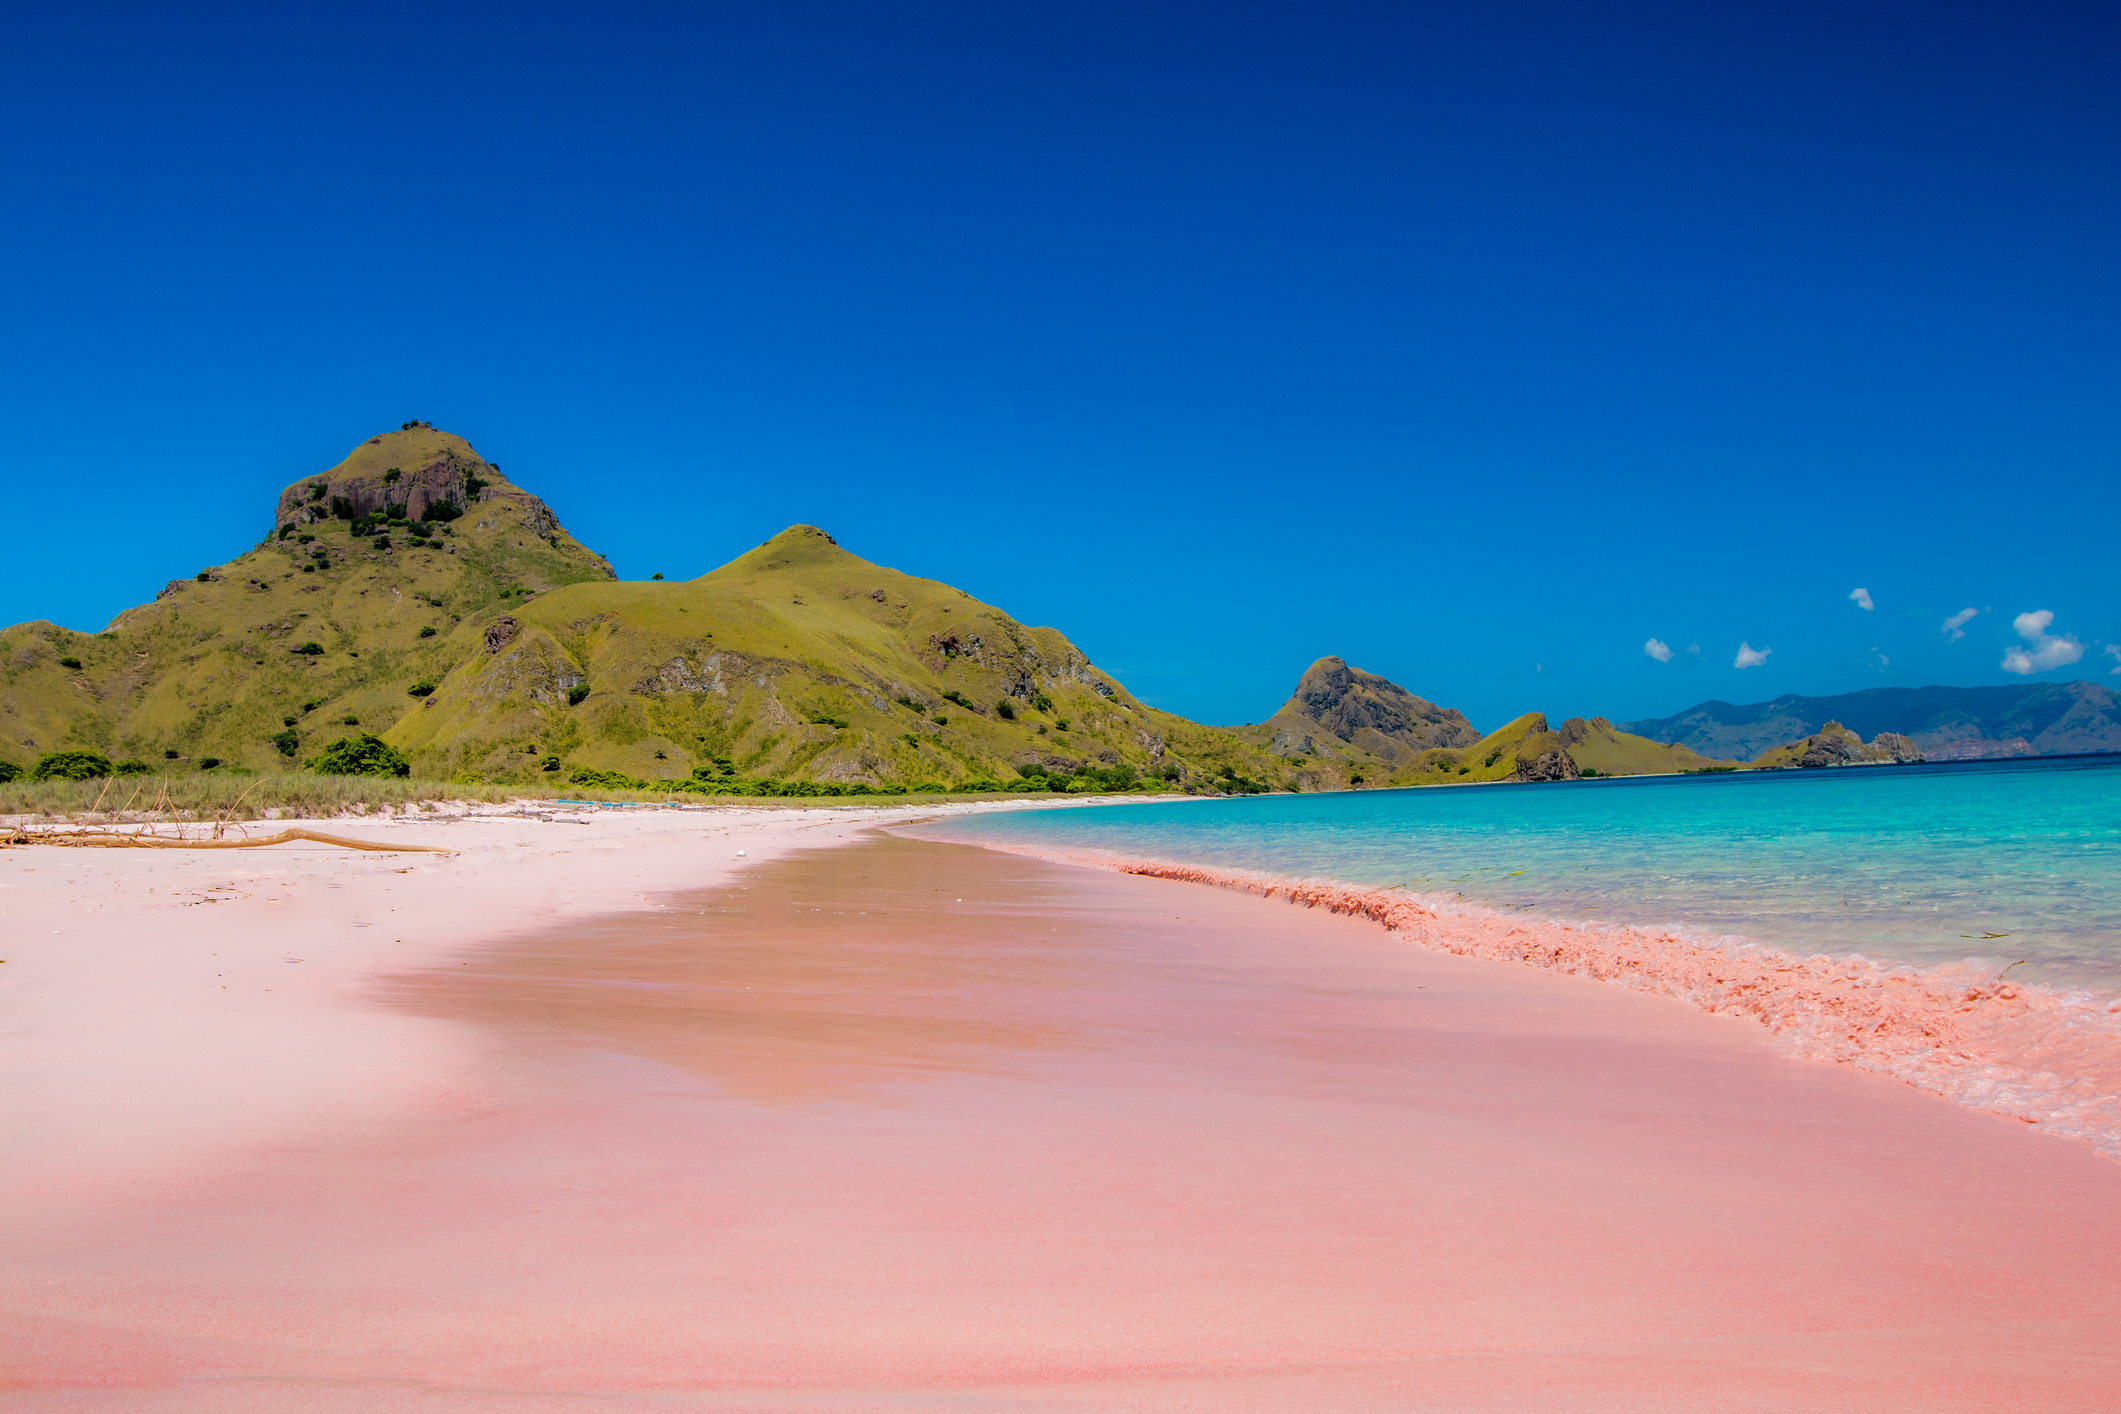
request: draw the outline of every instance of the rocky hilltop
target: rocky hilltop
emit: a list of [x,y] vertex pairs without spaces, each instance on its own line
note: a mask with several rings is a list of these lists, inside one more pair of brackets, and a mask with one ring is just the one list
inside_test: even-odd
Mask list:
[[1665,745],[1621,732],[1604,718],[1571,718],[1556,732],[1542,713],[1528,713],[1483,736],[1461,712],[1437,705],[1380,676],[1349,667],[1342,658],[1330,656],[1311,664],[1282,708],[1264,723],[1229,730],[1239,737],[1282,757],[1342,762],[1352,782],[1369,786],[1568,781],[1588,776],[1655,774],[1737,768],[1738,763],[1704,757],[1688,748]]
[[1431,748],[1472,746],[1481,736],[1460,711],[1437,706],[1383,677],[1351,667],[1336,655],[1315,660],[1300,678],[1291,696],[1265,725],[1270,728],[1269,749],[1286,756],[1315,748],[1319,732],[1389,764]]
[[1815,734],[1764,753],[1751,764],[1757,769],[1805,769],[1863,765],[1922,763],[1925,755],[1907,736],[1889,732],[1879,734],[1867,745],[1857,733],[1832,720]]

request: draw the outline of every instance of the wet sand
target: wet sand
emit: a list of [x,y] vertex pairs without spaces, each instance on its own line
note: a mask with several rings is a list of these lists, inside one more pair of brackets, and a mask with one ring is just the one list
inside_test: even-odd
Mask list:
[[[1819,1410],[2114,1409],[2121,1397],[2121,1164],[1872,1074],[1777,1055],[1747,1022],[1514,964],[1421,951],[1368,922],[1168,880],[1103,873],[961,846],[876,836],[831,849],[797,849],[646,907],[378,959],[340,988],[393,1083],[354,1086],[370,1100],[301,1110],[86,1189],[0,1210],[0,1407],[90,1409]],[[300,1067],[304,1041],[288,1031],[255,1064]],[[182,1052],[130,1058],[183,1072]]]

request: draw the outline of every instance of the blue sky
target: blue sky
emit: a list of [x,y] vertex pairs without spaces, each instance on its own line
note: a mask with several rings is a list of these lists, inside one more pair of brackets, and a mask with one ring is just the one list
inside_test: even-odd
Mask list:
[[851,550],[1062,628],[1145,698],[1204,721],[1257,721],[1313,657],[1332,651],[1493,726],[1518,712],[1658,716],[1697,702],[1911,684],[2121,678],[2113,542],[2121,500],[2121,20],[2109,6],[809,5],[128,9],[19,11],[3,58],[0,395],[13,520],[0,623],[45,617],[83,630],[258,539],[278,488],[411,417],[461,432],[630,577],[701,574],[794,521],[825,525]]

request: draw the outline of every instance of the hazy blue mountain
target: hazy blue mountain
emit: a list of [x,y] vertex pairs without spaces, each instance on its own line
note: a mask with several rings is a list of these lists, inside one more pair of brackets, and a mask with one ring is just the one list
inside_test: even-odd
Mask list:
[[1986,687],[1877,688],[1829,697],[1785,695],[1768,702],[1742,705],[1710,700],[1667,718],[1621,723],[1622,730],[1659,742],[1684,745],[1706,756],[1749,761],[1769,749],[1810,736],[1834,720],[1870,739],[1885,731],[1909,736],[1931,761],[2112,751],[2121,751],[2121,707],[2113,691],[2094,682],[2081,681]]

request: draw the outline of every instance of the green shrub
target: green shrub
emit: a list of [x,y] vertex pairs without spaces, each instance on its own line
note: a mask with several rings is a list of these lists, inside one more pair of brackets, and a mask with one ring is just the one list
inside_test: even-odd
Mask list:
[[936,715],[931,718],[932,722],[938,725],[947,725],[949,721],[948,717],[944,715]]
[[386,485],[394,483],[400,479],[402,472],[400,468],[394,467],[386,470],[382,479]]
[[647,788],[647,783],[620,772],[577,767],[569,775],[568,779],[573,784],[608,790],[638,790]]
[[332,743],[308,763],[311,769],[321,774],[390,777],[409,777],[410,763],[405,756],[374,735],[365,733],[359,736],[343,738]]
[[1351,786],[1359,786],[1365,784],[1365,777],[1359,774],[1351,774],[1349,780]]
[[586,684],[579,684],[569,688],[567,696],[569,706],[579,705],[590,693],[590,687]]
[[547,755],[540,761],[540,770],[547,772],[556,772],[560,770],[561,760],[558,755]]
[[59,664],[67,668],[77,670],[82,668],[82,662],[78,657],[69,655],[58,659]]
[[119,776],[139,776],[153,774],[153,768],[146,762],[133,757],[114,763],[113,774]]
[[1039,693],[1034,696],[1033,703],[1035,710],[1045,713],[1050,713],[1053,708],[1052,699],[1047,694]]
[[325,651],[321,644],[314,641],[307,641],[290,651],[296,654],[315,657],[322,655]]
[[322,499],[328,488],[327,482],[320,481],[311,484],[308,488],[308,501],[314,503]]
[[293,727],[296,723],[298,719],[293,716],[283,716],[283,727]]
[[30,780],[37,781],[60,779],[81,780],[109,776],[113,771],[111,760],[99,753],[81,750],[70,750],[43,754],[30,770]]
[[925,707],[921,704],[907,696],[899,696],[894,701],[917,712],[925,712]]
[[437,631],[433,625],[423,625],[418,632],[417,637],[424,639],[436,636]]
[[323,705],[327,699],[312,699],[304,702],[301,709],[304,714],[312,711],[318,707]]
[[996,703],[996,714],[1004,720],[1014,721],[1016,717],[1015,707],[1008,699],[1002,699]]
[[175,748],[165,750],[164,755],[165,759],[173,761],[179,759],[180,754]]
[[299,739],[297,732],[291,726],[279,733],[267,738],[268,743],[272,745],[284,756],[291,758],[297,754]]
[[17,780],[21,774],[21,768],[13,762],[0,759],[0,783],[8,783]]
[[1057,729],[1064,732],[1070,729],[1070,721],[1066,718],[1057,718],[1055,725]]
[[211,578],[210,570],[201,570],[195,577],[197,582],[209,582]]
[[909,788],[910,793],[947,793],[948,787],[943,782],[932,780],[917,782]]
[[220,758],[209,756],[199,758],[198,764],[201,769],[214,769],[222,764]]
[[821,713],[813,713],[808,717],[809,723],[828,726],[838,729],[845,729],[850,724],[845,720]]
[[461,508],[448,501],[442,501],[429,504],[429,518],[436,521],[448,522],[460,517],[463,513]]
[[437,690],[438,684],[431,680],[421,679],[409,685],[407,689],[408,695],[423,698],[430,696]]
[[357,715],[347,714],[342,719],[342,725],[354,726],[360,724],[360,720]]
[[661,581],[665,578],[662,572],[656,572],[651,575],[651,579],[655,581]]
[[311,534],[304,533],[296,537],[298,545],[307,545],[313,543],[316,537]]

